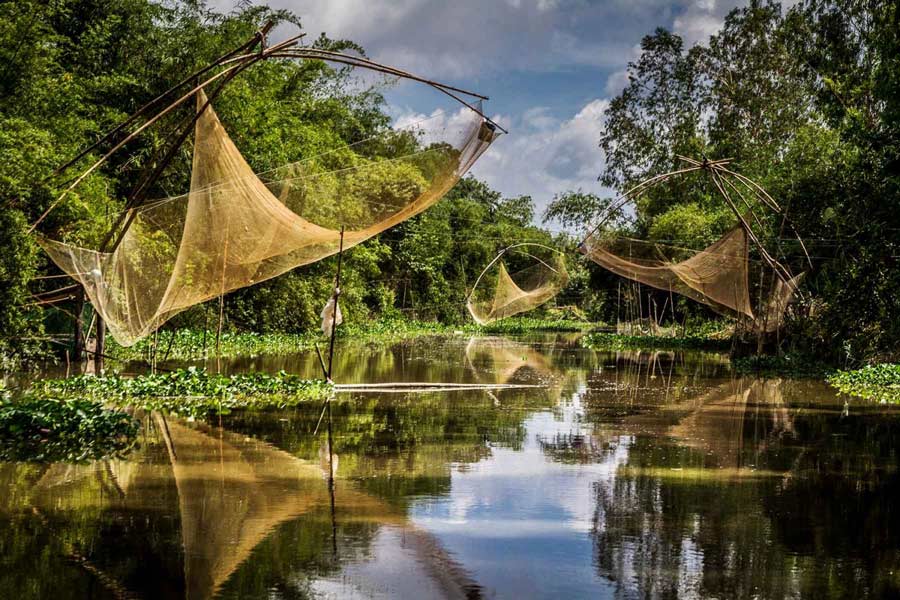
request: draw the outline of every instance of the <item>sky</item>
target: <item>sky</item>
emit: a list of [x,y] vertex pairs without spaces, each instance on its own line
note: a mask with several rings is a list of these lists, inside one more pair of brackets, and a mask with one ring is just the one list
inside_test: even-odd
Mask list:
[[[490,96],[484,111],[511,131],[499,139],[471,172],[508,197],[528,194],[534,199],[538,216],[557,193],[572,190],[607,193],[596,180],[603,168],[603,155],[598,146],[605,108],[627,83],[626,65],[638,56],[640,39],[660,26],[680,34],[688,44],[705,43],[731,9],[747,3],[741,0],[265,0],[270,7],[288,9],[299,15],[309,38],[314,39],[321,31],[336,39],[350,39],[362,45],[371,59]],[[434,95],[424,86],[403,82],[385,94],[398,121],[433,112]],[[211,5],[226,12],[235,5],[234,0],[215,0]]]

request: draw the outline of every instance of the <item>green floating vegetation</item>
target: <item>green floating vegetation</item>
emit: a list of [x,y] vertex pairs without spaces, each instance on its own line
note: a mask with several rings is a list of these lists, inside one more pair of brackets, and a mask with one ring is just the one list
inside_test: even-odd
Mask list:
[[514,334],[543,331],[550,332],[579,332],[594,329],[597,325],[590,322],[570,319],[545,319],[525,317],[503,319],[483,326],[474,325],[465,327],[466,331],[495,334]]
[[732,367],[735,372],[743,374],[760,374],[779,375],[797,377],[820,377],[829,372],[828,366],[816,359],[804,354],[787,353],[782,355],[758,355],[742,357],[732,359]]
[[[459,331],[466,333],[525,333],[533,331],[578,332],[594,327],[591,323],[567,319],[512,318],[501,321],[483,327],[475,325],[454,326],[439,323],[399,319],[384,319],[368,322],[344,324],[337,329],[337,338],[343,342],[363,344],[388,344],[417,337],[432,335],[447,335]],[[220,340],[220,356],[225,357],[280,355],[312,350],[316,342],[326,343],[325,339],[319,332],[295,333],[250,333],[224,332]],[[191,360],[202,359],[215,354],[215,333],[186,329],[160,332],[156,339],[158,360]],[[150,359],[153,337],[142,340],[133,346],[123,347],[110,340],[109,355],[122,360],[146,360]]]
[[900,364],[884,363],[885,364],[871,365],[858,370],[844,371],[838,371],[827,378],[828,383],[843,393],[860,398],[886,403],[900,403]]
[[[265,333],[225,332],[221,335],[219,354],[223,357],[282,355],[313,349],[316,341],[326,345],[327,341],[318,331],[303,333]],[[437,323],[401,320],[381,320],[358,324],[348,324],[337,328],[337,339],[365,344],[390,343],[413,337],[446,333],[453,329]],[[160,332],[156,339],[158,360],[195,360],[215,355],[215,333],[186,329]],[[133,346],[127,348],[111,343],[110,353],[113,357],[123,360],[146,360],[150,358],[153,337],[142,340]]]
[[699,335],[695,336],[691,335],[680,337],[629,335],[599,332],[588,334],[582,338],[582,343],[585,347],[597,350],[661,349],[688,349],[711,350],[722,350],[730,347],[730,340],[718,339]]
[[4,398],[0,403],[0,461],[54,462],[80,462],[124,455],[136,442],[138,431],[138,422],[126,413],[105,408],[97,402],[84,398],[60,399],[29,396],[17,399]]
[[64,379],[44,380],[35,385],[33,393],[49,396],[68,398],[83,398],[119,407],[133,406],[146,410],[155,410],[181,416],[202,417],[211,414],[226,414],[238,409],[245,410],[280,409],[295,406],[306,401],[323,400],[332,392],[332,385],[322,380],[308,380],[282,371],[273,375],[258,372],[232,375],[214,374],[199,368],[191,367],[170,372],[127,377],[116,374],[102,376],[87,375]]

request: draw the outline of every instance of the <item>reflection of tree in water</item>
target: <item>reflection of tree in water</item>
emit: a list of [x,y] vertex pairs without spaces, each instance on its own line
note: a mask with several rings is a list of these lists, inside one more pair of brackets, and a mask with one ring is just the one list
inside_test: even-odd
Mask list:
[[736,382],[730,395],[720,389],[672,421],[661,420],[656,430],[640,429],[630,438],[629,459],[609,485],[597,485],[593,532],[596,564],[600,574],[615,583],[621,597],[672,597],[689,594],[704,597],[838,597],[881,596],[900,592],[891,572],[900,567],[900,515],[892,509],[900,490],[895,449],[900,441],[897,420],[879,413],[842,419],[837,401],[833,407],[803,399],[823,390],[779,381]]
[[589,375],[583,401],[586,412],[586,419],[594,423],[614,422],[648,413],[653,419],[657,418],[659,409],[692,401],[708,392],[710,381],[728,375],[728,359],[722,355],[696,352],[651,351],[630,350],[617,352],[597,352],[598,367]]

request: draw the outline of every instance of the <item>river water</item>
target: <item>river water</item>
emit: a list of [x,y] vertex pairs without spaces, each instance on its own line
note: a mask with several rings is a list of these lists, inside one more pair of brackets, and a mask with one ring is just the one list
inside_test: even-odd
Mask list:
[[[900,479],[897,475],[900,413],[887,407],[845,402],[820,382],[734,377],[722,355],[666,352],[595,352],[581,348],[575,335],[469,338],[459,335],[374,347],[339,347],[335,379],[341,383],[428,382],[532,385],[524,388],[427,392],[368,391],[338,394],[327,407],[317,404],[281,412],[238,413],[199,423],[145,414],[139,446],[128,458],[81,465],[0,464],[0,597],[5,598],[467,598],[685,598],[880,597],[900,595]],[[314,354],[231,361],[227,370],[280,370],[318,376]]]

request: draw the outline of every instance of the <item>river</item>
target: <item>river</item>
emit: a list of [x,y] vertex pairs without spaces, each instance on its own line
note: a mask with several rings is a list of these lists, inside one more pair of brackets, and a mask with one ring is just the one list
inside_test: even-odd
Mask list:
[[[723,355],[690,352],[595,352],[581,347],[575,334],[514,337],[433,336],[387,346],[338,347],[335,380],[341,383],[425,382],[527,385],[520,388],[431,391],[370,390],[338,393],[331,402],[278,412],[235,413],[201,423],[143,414],[140,444],[127,458],[80,465],[0,464],[0,597],[5,598],[377,598],[777,598],[882,597],[900,594],[899,412],[890,407],[845,401],[821,382],[733,376]],[[226,371],[285,370],[310,377],[318,375],[315,355],[305,354],[228,361]]]

